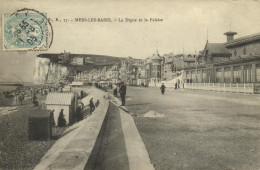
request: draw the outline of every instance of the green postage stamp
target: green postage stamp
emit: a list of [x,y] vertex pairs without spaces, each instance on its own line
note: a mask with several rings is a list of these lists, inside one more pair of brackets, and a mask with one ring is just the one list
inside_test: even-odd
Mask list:
[[21,11],[11,14],[3,14],[2,17],[2,21],[3,49],[4,51],[13,50],[47,50],[49,46],[48,45],[48,34],[47,19],[45,14],[27,10],[21,10]]

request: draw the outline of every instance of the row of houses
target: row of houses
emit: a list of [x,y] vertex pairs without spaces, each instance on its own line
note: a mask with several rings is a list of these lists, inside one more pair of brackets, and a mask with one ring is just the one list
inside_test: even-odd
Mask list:
[[120,81],[120,74],[119,72],[120,64],[118,63],[111,66],[106,66],[100,69],[94,69],[90,71],[84,71],[80,73],[76,73],[74,77],[74,81],[92,82],[96,82],[105,81],[112,83],[119,83]]
[[163,81],[169,81],[181,75],[184,82],[189,83],[260,83],[260,33],[234,39],[234,35],[238,33],[229,31],[223,34],[227,36],[227,41],[223,43],[211,43],[207,41],[203,50],[198,53],[200,54],[179,54],[175,55],[172,53],[161,55],[159,54],[158,50],[150,57],[142,60],[129,57],[121,61],[121,68],[118,69],[118,79],[126,82],[130,85],[138,85],[145,84],[154,85],[159,84]]
[[105,80],[113,83],[117,83],[123,81],[129,85],[140,85],[159,86],[161,82],[170,81],[177,77],[181,77],[185,83],[236,83],[240,84],[245,83],[260,83],[260,33],[234,39],[236,32],[229,31],[223,34],[227,36],[227,41],[223,43],[211,43],[207,40],[203,50],[202,50],[197,54],[175,54],[171,53],[162,55],[159,54],[158,50],[151,56],[144,59],[138,59],[131,57],[121,59],[121,63],[114,64],[112,67],[105,67],[101,70],[92,70],[91,73],[81,73],[81,75],[77,75],[76,79],[82,79],[82,75],[90,81],[100,81]]
[[120,79],[130,85],[144,85],[155,86],[163,81],[169,81],[181,75],[184,68],[189,67],[195,66],[196,60],[196,55],[191,54],[187,55],[182,54],[174,55],[173,53],[165,54],[161,56],[157,50],[152,56],[147,58],[143,60],[139,59],[136,59],[129,57],[121,62],[121,67],[119,71],[120,75]]

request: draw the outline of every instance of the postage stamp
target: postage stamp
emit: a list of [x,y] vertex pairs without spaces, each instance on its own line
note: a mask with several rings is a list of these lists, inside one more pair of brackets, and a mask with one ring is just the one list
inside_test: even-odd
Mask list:
[[19,10],[19,11],[12,14],[3,14],[2,17],[2,34],[3,49],[4,51],[15,50],[46,50],[48,49],[50,44],[48,40],[48,20],[46,16],[46,14],[38,12],[39,11],[28,9],[22,9],[24,10]]

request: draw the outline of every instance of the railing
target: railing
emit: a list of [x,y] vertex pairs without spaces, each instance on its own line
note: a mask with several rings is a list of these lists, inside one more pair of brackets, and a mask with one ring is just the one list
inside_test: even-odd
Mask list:
[[185,87],[186,89],[199,90],[216,91],[228,92],[241,93],[247,93],[254,94],[254,84],[252,83],[235,84],[231,83],[227,84],[228,83],[185,83]]

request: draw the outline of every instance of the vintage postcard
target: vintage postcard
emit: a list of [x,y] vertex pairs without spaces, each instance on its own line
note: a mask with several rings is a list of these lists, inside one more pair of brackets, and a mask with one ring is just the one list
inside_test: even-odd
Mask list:
[[0,169],[20,169],[51,170],[56,169],[123,170],[127,169],[134,170],[177,170],[181,169],[190,170],[260,170],[260,12],[260,0],[254,0],[133,0],[95,0],[0,0],[0,139]]

